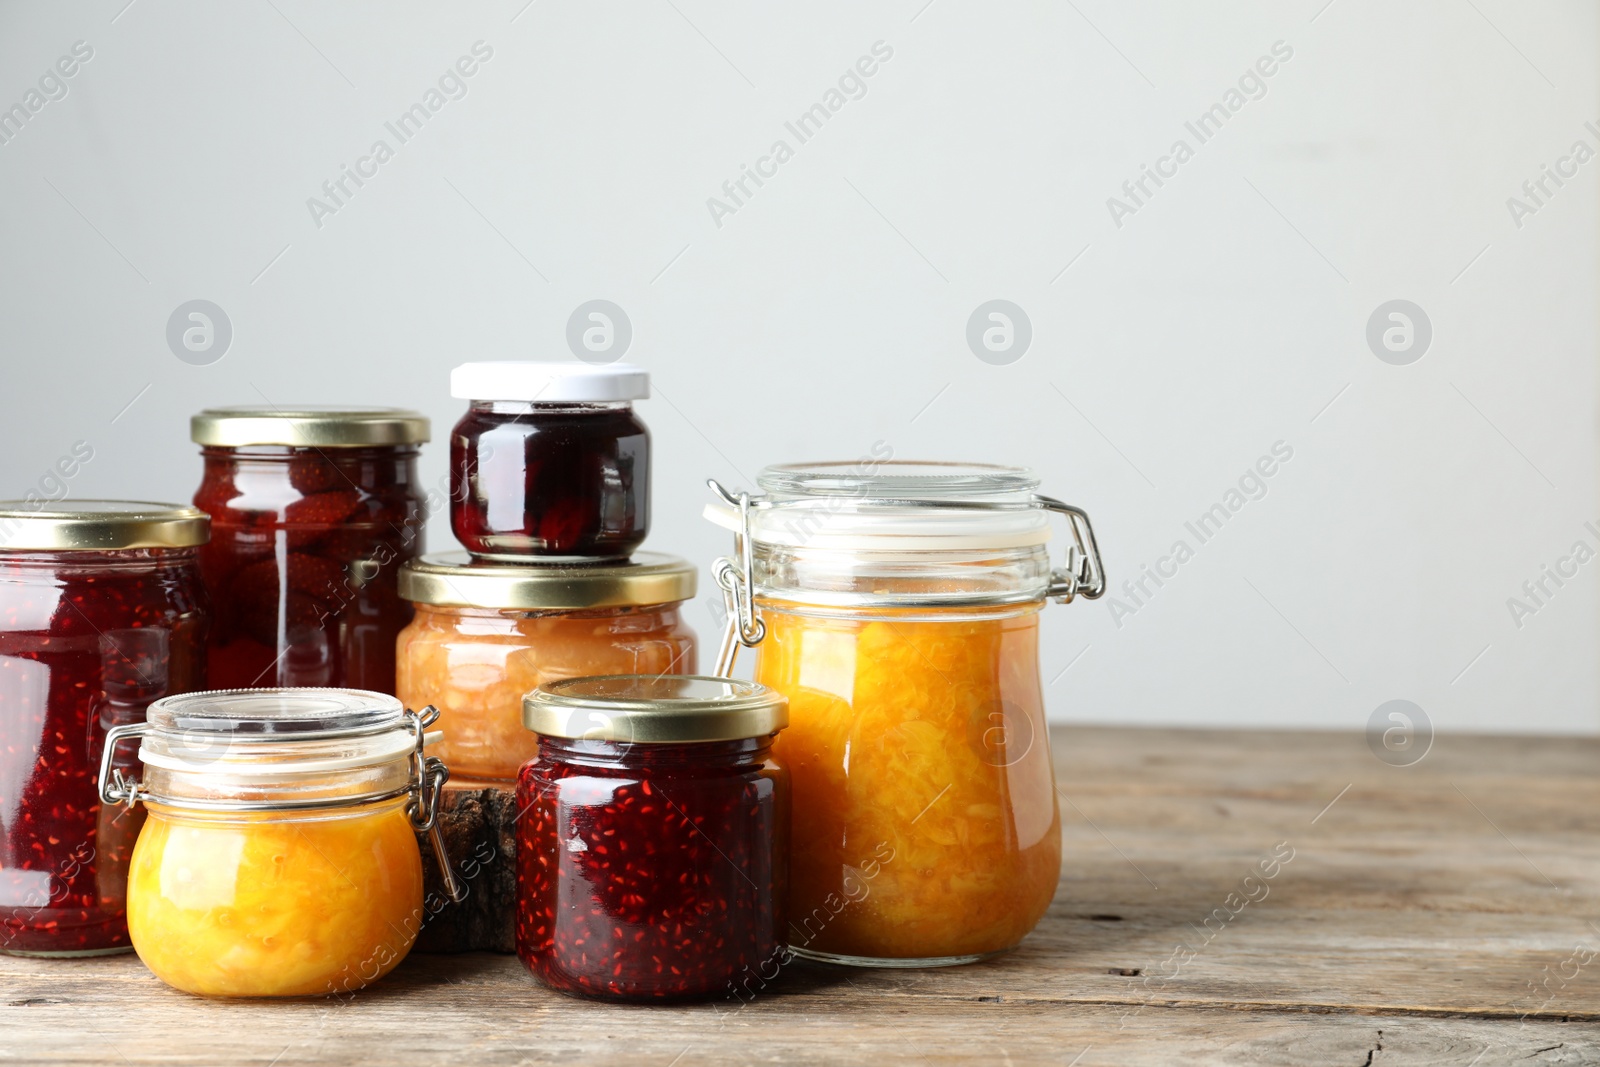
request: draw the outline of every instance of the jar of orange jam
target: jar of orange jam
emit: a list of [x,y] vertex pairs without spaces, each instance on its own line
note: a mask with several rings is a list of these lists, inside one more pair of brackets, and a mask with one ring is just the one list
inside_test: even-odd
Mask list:
[[[347,994],[383,977],[408,953],[424,918],[422,865],[416,832],[429,830],[452,899],[465,896],[444,853],[434,814],[447,771],[436,758],[422,754],[436,711],[413,713],[385,694],[349,689],[215,690],[162,699],[150,705],[146,722],[110,730],[100,773],[101,799],[107,804],[144,802],[148,815],[131,857],[127,922],[134,948],[155,975],[178,990],[209,997],[266,997]],[[141,780],[131,781],[113,767],[112,756],[120,740],[140,736]]]
[[[716,673],[728,674],[739,645],[758,648],[753,678],[788,697],[790,723],[773,750],[792,772],[793,819],[789,914],[790,949],[802,958],[864,966],[942,966],[976,961],[1015,947],[1047,911],[1061,872],[1059,818],[1038,663],[1038,618],[1048,599],[1102,596],[1106,580],[1086,513],[1035,492],[1039,481],[1025,469],[982,465],[866,461],[768,467],[758,480],[766,495],[733,494],[712,483],[722,499],[706,516],[735,532],[735,553],[713,567],[730,609]],[[1047,550],[1052,512],[1067,517],[1074,537],[1064,569],[1052,569]]]
[[434,751],[457,777],[512,784],[521,766],[538,753],[538,738],[522,726],[522,696],[548,683],[581,676],[691,674],[697,669],[697,638],[680,613],[681,604],[695,595],[697,569],[683,559],[641,551],[628,560],[521,566],[474,560],[465,553],[441,553],[408,562],[400,571],[400,595],[413,602],[417,614],[398,638],[397,696],[409,707],[432,705],[443,711],[442,739]]

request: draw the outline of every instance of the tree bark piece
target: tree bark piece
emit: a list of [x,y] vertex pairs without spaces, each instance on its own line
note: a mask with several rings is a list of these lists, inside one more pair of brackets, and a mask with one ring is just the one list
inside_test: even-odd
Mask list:
[[459,881],[466,887],[467,897],[461,904],[450,903],[440,870],[427,836],[421,838],[424,869],[425,919],[414,949],[419,952],[444,953],[479,951],[514,953],[515,877],[515,792],[504,788],[449,785],[444,791],[439,819],[447,851]]

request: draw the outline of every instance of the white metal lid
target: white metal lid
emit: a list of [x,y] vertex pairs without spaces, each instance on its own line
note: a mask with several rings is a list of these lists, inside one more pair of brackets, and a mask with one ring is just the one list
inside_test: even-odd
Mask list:
[[649,398],[649,373],[637,365],[622,363],[595,365],[582,362],[481,361],[465,363],[453,368],[450,380],[451,396],[461,399],[564,403],[598,403],[628,401]]

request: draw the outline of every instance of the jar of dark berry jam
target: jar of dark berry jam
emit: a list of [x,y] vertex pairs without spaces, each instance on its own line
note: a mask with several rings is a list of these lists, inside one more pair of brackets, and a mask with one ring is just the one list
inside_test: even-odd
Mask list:
[[524,723],[539,736],[539,752],[523,769],[518,780],[516,944],[519,956],[536,977],[557,991],[610,1000],[654,1002],[752,994],[776,976],[784,945],[789,816],[789,773],[772,755],[772,741],[788,720],[785,698],[761,685],[709,677],[621,675],[567,680],[546,685],[524,698]]
[[[127,871],[143,814],[100,803],[96,778],[108,730],[144,721],[146,706],[158,698],[203,688],[208,605],[199,570],[198,549],[208,535],[207,517],[192,507],[137,502],[78,501],[44,509],[22,502],[0,502],[0,951],[21,955],[83,957],[129,950],[126,913]],[[126,755],[115,766],[131,772],[137,760]]]
[[650,443],[648,430],[633,412],[632,401],[649,397],[648,373],[634,365],[503,361],[466,363],[451,371],[451,395],[472,401],[469,410],[453,429],[451,440],[452,529],[457,539],[476,557],[524,562],[527,557],[626,557],[643,542],[649,529]]
[[202,569],[217,615],[211,638],[208,688],[295,687],[349,687],[394,694],[396,637],[412,618],[411,605],[398,595],[399,565],[423,552],[426,505],[416,471],[419,446],[429,438],[429,421],[417,412],[388,408],[210,408],[191,419],[192,439],[203,447],[204,476],[193,502],[212,517],[212,540],[201,552]]

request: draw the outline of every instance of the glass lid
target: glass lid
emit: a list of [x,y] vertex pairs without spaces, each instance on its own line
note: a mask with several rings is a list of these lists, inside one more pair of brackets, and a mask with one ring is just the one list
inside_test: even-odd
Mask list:
[[[1040,481],[1029,468],[990,464],[864,459],[852,461],[772,465],[762,470],[757,482],[766,495],[750,499],[747,520],[751,537],[759,545],[781,545],[820,551],[1005,551],[1045,544],[1050,536],[1048,517],[1034,491]],[[707,506],[704,515],[713,522],[737,532],[745,522],[734,494],[713,485],[722,502]]]
[[1026,498],[1041,482],[1028,468],[976,463],[954,463],[905,460],[872,461],[859,460],[776,465],[765,468],[756,479],[761,488],[770,494],[795,497],[842,496],[857,498],[884,498],[892,500]]
[[395,697],[371,691],[335,688],[221,689],[165,697],[150,704],[146,718],[153,729],[169,733],[220,735],[251,741],[286,741],[343,737],[384,731],[400,726],[404,717],[403,705]]

